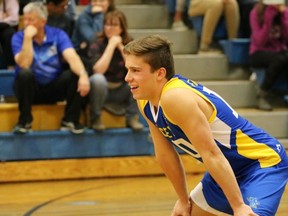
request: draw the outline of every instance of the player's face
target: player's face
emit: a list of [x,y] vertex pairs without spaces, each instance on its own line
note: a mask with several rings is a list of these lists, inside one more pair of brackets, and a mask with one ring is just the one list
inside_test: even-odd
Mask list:
[[158,85],[157,78],[158,80],[158,75],[157,71],[153,72],[149,64],[145,62],[143,58],[138,56],[130,55],[125,55],[125,65],[128,71],[125,80],[129,85],[131,89],[134,99],[138,100],[139,99],[144,99],[152,101],[158,100],[159,97],[156,92],[158,92],[157,89]]

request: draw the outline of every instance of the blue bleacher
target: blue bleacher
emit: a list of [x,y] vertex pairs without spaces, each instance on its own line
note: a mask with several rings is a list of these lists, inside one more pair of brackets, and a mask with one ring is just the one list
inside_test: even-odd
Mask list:
[[128,128],[122,128],[120,129],[108,129],[103,132],[94,132],[94,130],[86,129],[85,133],[80,135],[74,135],[67,131],[41,131],[33,132],[23,135],[15,135],[12,133],[8,133],[4,132],[0,133],[0,160],[3,161],[39,160],[56,159],[86,158],[103,157],[128,156],[154,155],[153,144],[149,142],[148,133],[148,128],[146,128],[140,132],[134,132]]
[[1,70],[0,71],[0,95],[3,95],[9,97],[14,96],[13,86],[14,78],[14,72],[13,70],[9,70],[3,69]]
[[[57,130],[49,131],[36,131],[23,135],[16,135],[10,132],[0,132],[0,161],[7,161],[37,160],[58,159],[85,158],[104,157],[125,156],[148,155],[153,155],[153,145],[148,140],[148,128],[146,127],[144,131],[136,133],[129,128],[108,129],[102,133],[98,133],[90,129],[86,129],[85,133],[80,135],[74,135],[67,131],[61,131]],[[12,87],[14,79],[14,72],[10,70],[0,70],[0,95],[8,96],[15,96]],[[139,120],[147,126],[147,124],[141,115]]]

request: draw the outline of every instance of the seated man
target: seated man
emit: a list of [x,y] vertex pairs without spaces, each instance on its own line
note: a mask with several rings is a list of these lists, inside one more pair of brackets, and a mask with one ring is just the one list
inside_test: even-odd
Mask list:
[[[47,14],[46,7],[40,2],[31,2],[24,7],[24,30],[16,33],[12,39],[12,47],[16,64],[16,73],[14,87],[15,94],[19,103],[19,110],[20,114],[18,123],[14,129],[14,133],[26,133],[31,129],[31,125],[33,118],[31,112],[31,105],[37,103],[53,103],[63,100],[67,100],[64,117],[61,125],[61,129],[68,129],[73,133],[78,134],[84,132],[84,127],[79,123],[79,119],[81,110],[81,97],[86,96],[90,89],[89,80],[83,64],[76,52],[67,34],[63,30],[53,27],[46,26],[47,18]],[[65,68],[65,62],[67,67]]]

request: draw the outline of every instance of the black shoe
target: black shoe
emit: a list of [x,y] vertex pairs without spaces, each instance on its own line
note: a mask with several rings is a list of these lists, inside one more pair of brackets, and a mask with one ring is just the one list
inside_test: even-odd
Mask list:
[[85,129],[83,125],[82,125],[78,122],[70,122],[62,121],[60,130],[66,131],[68,130],[72,132],[74,134],[81,134],[83,133]]
[[23,123],[25,124],[21,123],[19,123],[14,127],[13,132],[13,133],[18,134],[25,134],[32,131],[32,128],[31,123]]

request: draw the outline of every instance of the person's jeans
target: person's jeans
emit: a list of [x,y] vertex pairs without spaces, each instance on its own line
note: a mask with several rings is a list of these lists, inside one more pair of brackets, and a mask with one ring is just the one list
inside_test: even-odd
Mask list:
[[91,114],[90,118],[92,123],[96,118],[100,117],[102,109],[107,106],[111,105],[111,108],[114,107],[117,109],[121,110],[125,109],[123,114],[126,114],[126,118],[129,119],[138,114],[138,110],[136,101],[133,96],[127,83],[124,82],[121,86],[113,89],[108,89],[108,82],[103,74],[93,74],[90,78],[90,83],[91,89],[89,95],[90,110]]

